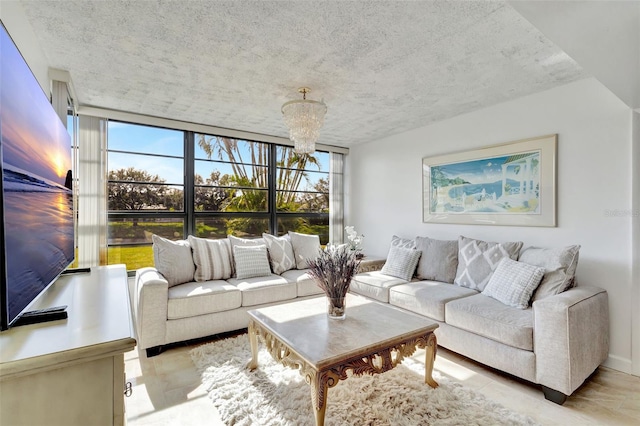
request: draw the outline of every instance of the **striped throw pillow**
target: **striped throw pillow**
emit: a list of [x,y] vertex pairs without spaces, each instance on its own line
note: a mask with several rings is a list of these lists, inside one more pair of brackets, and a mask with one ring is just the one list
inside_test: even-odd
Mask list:
[[261,245],[257,246],[233,246],[236,274],[236,279],[245,279],[255,277],[271,276],[271,271],[267,255],[267,249],[265,245]]
[[188,239],[193,251],[193,258],[196,268],[194,276],[195,281],[200,282],[204,281],[226,279],[230,278],[232,274],[231,259],[231,247],[229,241],[225,239],[212,240],[189,236]]

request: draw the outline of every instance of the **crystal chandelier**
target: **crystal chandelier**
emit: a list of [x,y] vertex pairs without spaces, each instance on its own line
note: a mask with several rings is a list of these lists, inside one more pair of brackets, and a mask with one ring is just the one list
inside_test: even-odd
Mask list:
[[315,101],[306,99],[306,94],[310,92],[310,88],[302,87],[297,90],[303,94],[303,99],[290,101],[283,104],[282,109],[284,120],[290,131],[290,138],[294,143],[294,152],[301,154],[312,154],[315,150],[315,144],[319,136],[320,128],[323,124],[325,115],[327,108],[323,102]]

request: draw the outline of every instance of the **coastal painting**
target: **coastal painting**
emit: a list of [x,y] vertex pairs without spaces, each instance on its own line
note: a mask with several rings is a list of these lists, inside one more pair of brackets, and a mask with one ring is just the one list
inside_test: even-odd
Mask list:
[[470,151],[423,159],[423,203],[424,222],[445,223],[539,226],[555,226],[555,158],[557,135],[532,139]]

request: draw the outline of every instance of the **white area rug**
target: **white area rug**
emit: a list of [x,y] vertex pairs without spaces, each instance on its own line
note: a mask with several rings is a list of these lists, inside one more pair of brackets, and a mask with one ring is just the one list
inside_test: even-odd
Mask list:
[[[424,383],[424,364],[406,358],[401,365],[383,374],[372,376],[352,377],[329,389],[325,425],[534,425],[535,421],[488,400],[478,393],[435,372],[433,376],[440,386],[434,390]],[[259,369],[251,373],[244,367],[250,358],[250,347],[246,334],[194,348],[190,354],[202,377],[211,398],[221,417],[229,425],[313,425],[314,417],[311,405],[310,389],[299,372],[276,363],[260,343]]]

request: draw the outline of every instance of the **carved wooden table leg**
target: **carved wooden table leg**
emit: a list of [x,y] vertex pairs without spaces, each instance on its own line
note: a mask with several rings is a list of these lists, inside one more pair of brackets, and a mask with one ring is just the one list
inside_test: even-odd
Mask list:
[[327,396],[328,388],[327,377],[321,373],[314,372],[308,375],[310,381],[311,399],[315,417],[315,426],[323,426],[324,424],[327,401]]
[[258,343],[255,325],[254,321],[250,321],[248,327],[248,334],[250,342],[252,358],[247,365],[247,368],[251,371],[255,370],[258,366]]
[[435,334],[431,333],[427,339],[426,353],[425,364],[425,383],[434,388],[438,387],[438,383],[433,379],[432,375],[436,353],[437,346],[437,342]]

